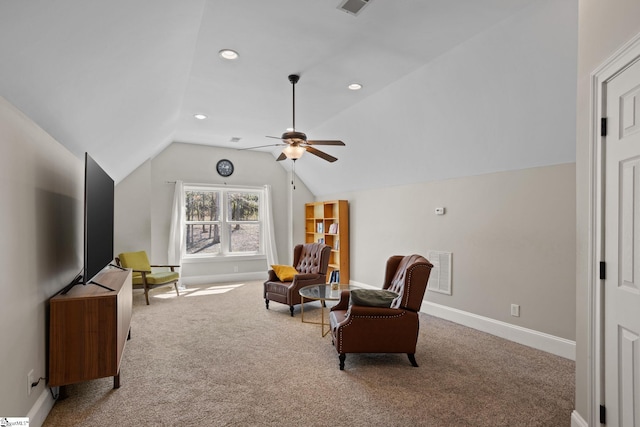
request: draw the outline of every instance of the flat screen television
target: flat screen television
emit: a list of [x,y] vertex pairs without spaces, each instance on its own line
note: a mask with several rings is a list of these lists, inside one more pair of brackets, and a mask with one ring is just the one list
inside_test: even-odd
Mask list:
[[94,276],[114,260],[114,181],[90,155],[85,152],[84,199],[84,222],[83,269],[60,293],[66,294],[76,284],[95,284],[110,290],[110,288],[93,281]]
[[85,152],[85,177],[84,200],[84,280],[85,284],[89,283],[97,273],[114,260],[114,181],[89,154]]

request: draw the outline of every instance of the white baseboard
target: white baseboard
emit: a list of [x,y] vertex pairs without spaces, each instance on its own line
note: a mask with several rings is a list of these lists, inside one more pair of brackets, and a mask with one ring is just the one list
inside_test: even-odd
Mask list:
[[201,276],[190,276],[181,278],[182,285],[186,286],[191,285],[201,285],[206,284],[227,282],[242,281],[267,280],[267,272],[265,271],[256,272],[238,273]]
[[571,427],[589,427],[588,423],[584,420],[576,410],[573,410],[571,416]]
[[45,387],[35,403],[27,415],[29,422],[30,427],[38,427],[42,426],[46,418],[53,407],[55,401],[52,396],[49,388]]
[[[469,327],[553,354],[575,361],[575,341],[569,340],[526,328],[478,315],[457,309],[423,300],[421,311],[425,313]],[[352,286],[372,289],[376,289],[375,287],[362,283],[351,281]]]

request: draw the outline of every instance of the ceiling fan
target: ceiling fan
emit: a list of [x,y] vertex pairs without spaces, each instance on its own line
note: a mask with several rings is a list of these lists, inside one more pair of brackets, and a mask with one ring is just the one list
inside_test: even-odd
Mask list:
[[339,140],[308,140],[306,134],[295,130],[295,86],[301,76],[293,74],[287,77],[292,84],[293,104],[293,124],[292,128],[284,133],[280,137],[270,136],[266,136],[269,138],[281,139],[282,143],[251,148],[258,148],[270,146],[283,146],[285,147],[280,155],[276,160],[281,161],[288,158],[295,161],[301,157],[305,151],[310,153],[323,159],[330,162],[336,162],[337,158],[315,148],[318,145],[322,145],[345,146],[345,143]]

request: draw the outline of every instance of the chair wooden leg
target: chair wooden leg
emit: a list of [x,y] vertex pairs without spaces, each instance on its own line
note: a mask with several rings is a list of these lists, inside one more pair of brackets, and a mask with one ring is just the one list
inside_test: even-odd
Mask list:
[[413,367],[418,367],[418,365],[415,358],[415,354],[411,353],[407,353],[407,355]]
[[176,289],[177,296],[180,296],[177,284],[177,283],[178,282],[174,283],[175,291]]
[[149,289],[147,285],[145,285],[144,288],[145,297],[146,301],[146,305],[150,305],[148,293],[149,291]]
[[269,300],[267,299],[265,299],[265,303],[267,311],[269,308]]
[[345,353],[341,353],[340,355],[339,353],[340,370],[344,370],[344,366],[346,357],[346,354]]
[[290,307],[290,312],[292,318],[294,315],[294,307],[292,304]]

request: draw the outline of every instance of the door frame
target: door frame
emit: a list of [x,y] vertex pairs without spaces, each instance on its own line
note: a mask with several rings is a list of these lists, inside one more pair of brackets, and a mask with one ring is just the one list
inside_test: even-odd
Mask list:
[[604,371],[604,343],[603,339],[604,323],[604,281],[599,279],[599,262],[604,261],[604,204],[602,187],[604,176],[604,139],[601,135],[601,117],[605,117],[604,111],[606,100],[605,86],[608,81],[640,59],[640,32],[591,73],[589,136],[589,207],[588,224],[589,228],[588,243],[587,285],[588,313],[588,375],[587,379],[588,389],[588,425],[593,426],[599,425],[599,406],[604,400],[604,381],[602,376]]

